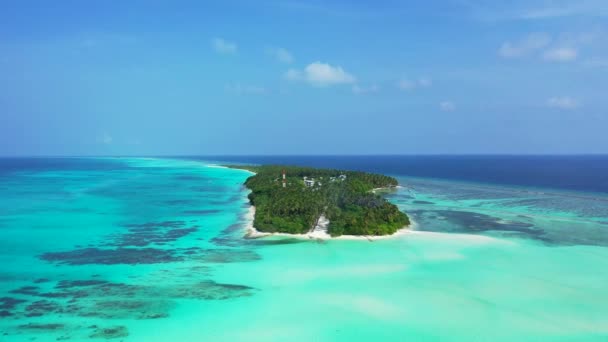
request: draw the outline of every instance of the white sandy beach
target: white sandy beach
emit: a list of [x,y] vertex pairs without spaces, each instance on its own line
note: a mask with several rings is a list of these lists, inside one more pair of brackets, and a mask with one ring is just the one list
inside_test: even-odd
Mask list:
[[215,164],[206,164],[207,167],[214,168],[232,169],[237,170],[243,171],[252,174],[256,174],[253,172],[245,169],[237,168],[230,168],[226,166]]

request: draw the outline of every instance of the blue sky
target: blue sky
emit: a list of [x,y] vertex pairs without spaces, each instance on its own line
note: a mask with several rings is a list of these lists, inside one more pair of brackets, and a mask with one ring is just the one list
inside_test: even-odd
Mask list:
[[608,153],[608,0],[520,0],[504,2],[485,0],[374,1],[234,1],[51,1],[5,0],[0,7],[0,155],[362,154],[565,153]]

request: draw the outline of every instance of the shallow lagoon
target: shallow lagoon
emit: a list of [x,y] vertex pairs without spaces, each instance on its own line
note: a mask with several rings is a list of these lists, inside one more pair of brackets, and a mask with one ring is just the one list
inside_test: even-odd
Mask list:
[[404,188],[385,195],[417,220],[417,231],[393,239],[373,241],[302,241],[277,238],[242,240],[247,209],[246,190],[240,186],[248,175],[243,171],[209,167],[200,162],[156,159],[98,159],[72,160],[63,166],[26,168],[0,177],[0,200],[0,340],[16,341],[95,340],[105,339],[131,341],[204,340],[381,340],[603,340],[608,339],[608,272],[604,272],[608,261],[608,202],[602,196],[441,181],[416,178],[400,178]]

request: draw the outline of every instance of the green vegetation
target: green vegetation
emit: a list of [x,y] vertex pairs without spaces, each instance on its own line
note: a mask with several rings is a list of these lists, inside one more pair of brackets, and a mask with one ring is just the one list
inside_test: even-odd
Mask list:
[[[249,200],[256,208],[254,223],[255,228],[264,232],[279,232],[297,234],[307,233],[315,226],[320,216],[325,215],[330,221],[328,231],[332,236],[347,235],[384,235],[391,234],[403,227],[409,225],[409,218],[394,205],[372,192],[374,188],[393,187],[398,184],[396,179],[383,175],[358,172],[298,167],[270,166],[229,166],[229,167],[249,170],[257,174],[246,179],[245,185],[252,191],[249,195]],[[287,186],[283,187],[282,173],[285,169]],[[309,184],[304,184],[306,178]]]

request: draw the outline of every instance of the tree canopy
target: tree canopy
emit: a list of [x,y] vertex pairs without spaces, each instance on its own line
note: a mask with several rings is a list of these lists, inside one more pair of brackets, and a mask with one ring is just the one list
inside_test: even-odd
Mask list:
[[[307,233],[315,226],[320,216],[324,215],[330,220],[328,231],[332,236],[347,235],[388,235],[409,224],[409,218],[394,205],[371,191],[376,188],[393,187],[398,185],[397,180],[388,176],[363,172],[290,166],[268,165],[264,166],[231,166],[229,167],[246,169],[256,173],[247,179],[244,185],[252,191],[248,196],[250,201],[256,208],[254,223],[255,228],[264,232],[279,232],[297,234]],[[286,173],[286,186],[283,188],[282,171]],[[310,181],[307,187],[304,181],[305,176]]]

